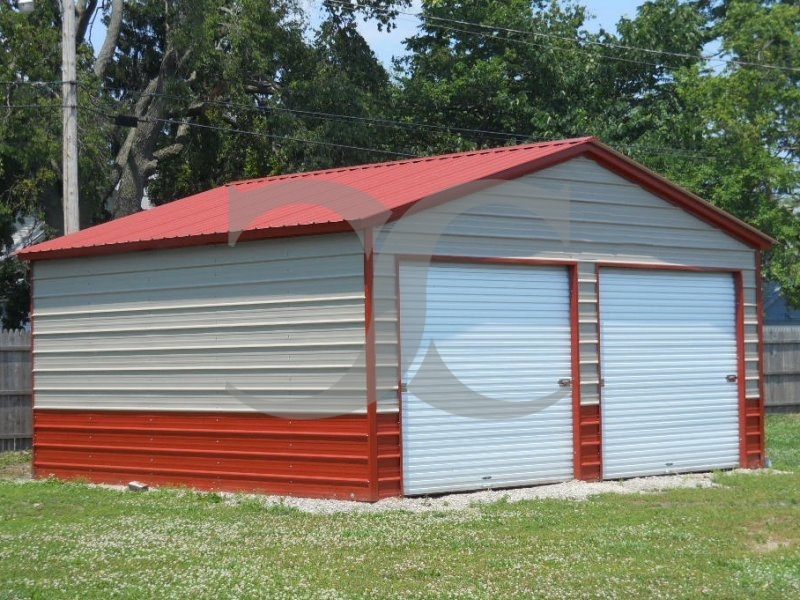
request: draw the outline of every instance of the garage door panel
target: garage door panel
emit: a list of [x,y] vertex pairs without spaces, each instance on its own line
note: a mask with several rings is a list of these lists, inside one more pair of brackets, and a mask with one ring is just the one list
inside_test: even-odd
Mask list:
[[[679,443],[682,439],[695,440],[696,444],[702,444],[701,440],[695,439],[699,435],[704,434],[709,427],[720,426],[736,426],[737,420],[728,418],[714,418],[708,414],[697,413],[693,415],[703,423],[694,424],[688,423],[686,419],[670,421],[657,420],[657,425],[648,426],[647,440],[635,442],[644,446],[654,445],[656,440],[663,441],[669,438]],[[655,415],[642,413],[638,413],[627,420],[617,419],[615,426],[618,432],[634,435],[641,430],[641,418],[653,419]]]
[[604,476],[608,478],[729,467],[738,465],[738,386],[725,378],[738,372],[734,277],[727,273],[697,273],[616,269],[603,269],[600,274],[601,361],[604,383],[601,407],[602,415]]
[[[569,479],[572,475],[572,412],[570,392],[550,408],[512,419],[476,419],[453,413],[474,407],[475,397],[463,397],[463,387],[498,402],[527,402],[558,392],[558,379],[571,376],[571,340],[568,273],[566,268],[442,263],[431,264],[403,263],[400,270],[401,320],[404,382],[412,381],[432,343],[459,386],[453,386],[451,381],[425,379],[424,394],[446,399],[451,410],[442,410],[408,391],[403,394],[402,411],[404,494],[419,494],[520,485]],[[422,291],[426,291],[424,323],[419,314]],[[409,339],[419,343],[419,348],[409,350]]]

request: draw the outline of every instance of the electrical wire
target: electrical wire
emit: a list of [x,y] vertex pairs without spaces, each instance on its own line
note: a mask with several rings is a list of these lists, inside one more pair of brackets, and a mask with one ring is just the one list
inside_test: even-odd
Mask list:
[[[362,151],[404,158],[416,158],[420,155],[414,154],[338,143],[321,140],[313,140],[228,127],[217,126],[178,120],[157,118],[136,118],[140,122],[147,122],[186,126],[229,133],[249,135],[282,141],[287,141]],[[648,146],[621,142],[614,145],[618,149],[625,149],[641,154],[667,156],[694,160],[699,159],[711,160],[715,157],[706,154],[659,146]],[[83,104],[78,107],[110,120],[115,117],[104,111]],[[33,109],[43,109],[47,108],[60,109],[64,107],[57,105],[48,106],[36,105],[11,105],[4,108]],[[550,139],[527,135],[527,139]],[[511,136],[517,134],[505,134]]]
[[[357,121],[389,128],[421,128],[442,131],[448,133],[469,133],[493,136],[496,140],[505,142],[516,141],[549,141],[553,138],[526,134],[488,130],[452,127],[413,122],[400,121],[313,111],[309,111],[282,107],[260,107],[237,103],[215,100],[208,103],[221,107],[235,109],[239,108],[264,112],[273,111],[304,115],[323,120]],[[702,159],[712,159],[710,156],[694,152],[689,152],[673,148],[647,146],[619,143],[616,147],[623,147],[649,154],[661,154],[679,157]],[[136,97],[158,97],[183,100],[180,96],[157,92],[129,92]],[[124,91],[119,88],[112,88],[117,91]],[[261,135],[257,131],[253,135]]]
[[[613,49],[645,53],[660,56],[666,56],[701,61],[716,62],[792,72],[800,72],[800,67],[790,67],[772,64],[721,58],[714,55],[693,54],[631,46],[623,44],[588,39],[584,40],[550,33],[529,31],[489,24],[478,23],[457,19],[440,17],[397,10],[396,13],[416,18],[421,22],[432,21],[475,27],[492,31],[499,31],[529,36],[533,36],[586,45],[591,45]],[[340,0],[327,0],[331,4],[337,5],[346,10],[354,11],[358,9],[358,5],[353,3]],[[376,7],[371,9],[389,15],[389,10]],[[478,32],[473,32],[466,30],[454,30],[462,32],[483,35]],[[618,60],[618,58],[607,56],[607,58]]]
[[[407,153],[338,143],[321,140],[312,140],[290,136],[266,133],[230,127],[224,127],[181,120],[150,117],[139,117],[136,121],[147,123],[159,123],[171,125],[184,126],[223,132],[255,136],[282,141],[286,141],[361,151],[381,154],[404,158],[415,158],[419,155]],[[114,117],[102,111],[84,105],[83,108],[109,119]]]
[[11,80],[9,81],[0,81],[0,85],[24,85],[41,86],[43,87],[53,85],[62,85],[65,81],[52,81],[30,80]]
[[[528,134],[471,128],[445,126],[408,121],[404,121],[349,115],[283,107],[265,106],[259,106],[216,100],[205,100],[204,103],[225,108],[234,108],[266,113],[275,112],[294,114],[322,120],[335,120],[349,122],[359,122],[371,124],[380,127],[435,130],[450,133],[464,133],[486,135],[509,141],[516,140],[542,140],[546,139]],[[180,100],[184,97],[158,92],[127,92],[136,97],[156,97]],[[111,91],[126,91],[119,88],[105,88]]]
[[[531,47],[545,48],[565,52],[571,52],[588,53],[583,48],[571,48],[560,46],[556,46],[528,40],[509,37],[489,37],[482,33],[446,25],[435,25],[435,27],[443,30],[472,35],[493,41],[500,40]],[[603,56],[607,59],[619,62],[660,68],[664,65],[634,59],[604,55]]]
[[0,105],[0,109],[58,109],[60,110],[64,108],[62,105],[43,105],[35,104],[19,105],[14,104],[10,105]]

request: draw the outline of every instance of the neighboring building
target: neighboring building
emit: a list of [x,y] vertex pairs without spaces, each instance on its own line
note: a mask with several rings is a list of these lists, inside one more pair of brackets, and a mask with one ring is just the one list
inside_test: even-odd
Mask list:
[[766,325],[800,325],[800,309],[794,309],[789,307],[781,294],[780,287],[776,284],[771,282],[764,285],[764,320]]
[[[253,180],[210,191],[29,248],[20,254],[33,262],[35,393],[34,469],[37,476],[81,477],[104,482],[130,481],[365,500],[458,490],[763,465],[764,451],[760,305],[760,254],[773,240],[592,139],[583,138]],[[229,230],[244,230],[230,247]]]

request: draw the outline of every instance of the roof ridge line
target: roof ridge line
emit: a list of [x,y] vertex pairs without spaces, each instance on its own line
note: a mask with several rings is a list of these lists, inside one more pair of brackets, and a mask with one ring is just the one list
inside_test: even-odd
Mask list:
[[553,146],[572,145],[596,141],[595,136],[586,136],[560,140],[544,141],[508,146],[503,146],[455,152],[444,154],[402,159],[391,161],[368,163],[356,165],[296,173],[292,173],[232,181],[219,186],[224,187],[262,183],[305,178],[351,171],[383,168],[418,162],[431,162],[439,160],[446,160],[461,156],[467,156],[493,154]]

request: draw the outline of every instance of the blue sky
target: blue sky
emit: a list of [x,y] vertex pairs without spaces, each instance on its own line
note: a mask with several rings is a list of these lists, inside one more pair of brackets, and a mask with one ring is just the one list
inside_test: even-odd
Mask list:
[[[402,40],[414,34],[418,23],[417,19],[409,15],[401,14],[397,20],[397,28],[390,33],[379,32],[374,23],[361,23],[358,27],[384,65],[391,66],[391,57],[403,55],[404,51]],[[636,8],[642,4],[645,0],[585,0],[581,2],[595,18],[588,23],[588,29],[595,31],[601,27],[613,31],[618,20],[624,16],[632,18],[636,13]],[[416,13],[420,10],[420,0],[414,0],[414,7],[403,12]]]
[[[415,17],[405,14],[400,14],[397,20],[397,28],[390,33],[379,32],[375,23],[359,23],[359,29],[379,58],[387,67],[391,67],[391,60],[393,56],[401,56],[404,52],[402,41],[416,32],[418,21]],[[589,13],[595,17],[587,24],[589,29],[595,31],[601,27],[613,31],[620,17],[635,17],[636,9],[645,0],[582,0],[580,3],[587,7]],[[92,42],[96,53],[101,48],[106,29],[100,23],[96,23],[91,33]],[[312,20],[312,24],[318,23],[316,16],[320,3],[316,0],[306,0],[306,7]],[[420,0],[414,0],[412,7],[403,11],[409,13],[417,13],[420,9]]]

